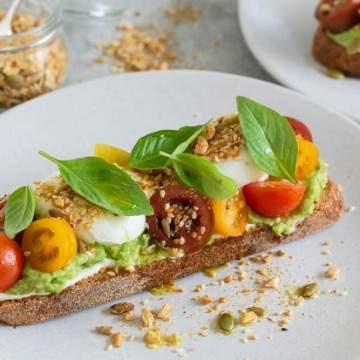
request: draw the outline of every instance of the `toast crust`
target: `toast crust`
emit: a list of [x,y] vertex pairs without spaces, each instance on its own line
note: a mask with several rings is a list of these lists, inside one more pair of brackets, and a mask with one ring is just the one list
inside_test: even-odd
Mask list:
[[314,57],[318,62],[326,67],[331,68],[337,69],[343,72],[344,74],[355,77],[360,77],[360,53],[356,54],[350,55],[344,47],[338,44],[331,39],[326,35],[326,30],[320,25],[314,37],[312,52]]
[[138,268],[133,272],[120,271],[116,276],[111,277],[105,273],[96,275],[81,281],[57,294],[42,296],[35,296],[14,300],[5,300],[0,302],[0,321],[9,325],[27,325],[42,322],[113,300],[120,297],[130,295],[184,277],[201,270],[250,255],[267,250],[280,244],[284,244],[301,238],[329,227],[335,223],[342,215],[344,206],[341,188],[334,181],[329,180],[327,187],[323,192],[319,203],[313,214],[298,225],[296,231],[288,236],[278,237],[266,226],[249,231],[241,236],[219,240],[207,247],[194,254],[180,258],[162,260],[143,267]]

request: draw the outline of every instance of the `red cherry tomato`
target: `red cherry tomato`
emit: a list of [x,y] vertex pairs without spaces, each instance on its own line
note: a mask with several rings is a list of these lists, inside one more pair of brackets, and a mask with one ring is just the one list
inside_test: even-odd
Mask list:
[[260,181],[251,183],[243,187],[243,192],[247,203],[253,210],[261,215],[272,218],[286,216],[288,215],[299,206],[303,198],[305,192],[306,186],[302,184],[293,184],[287,181],[283,180],[278,181],[274,180],[275,181],[268,181],[262,182]]
[[202,248],[210,238],[214,228],[214,215],[211,207],[209,201],[202,196],[197,190],[177,185],[172,185],[158,191],[149,199],[154,210],[155,214],[147,217],[147,222],[149,226],[149,232],[160,245],[167,248],[176,248],[181,249],[186,253],[192,253]]
[[318,7],[316,11],[316,16],[317,18],[325,28],[331,32],[336,33],[341,32],[347,30],[353,26],[360,22],[360,16],[359,12],[360,8],[360,0],[323,0]]
[[286,117],[289,123],[293,129],[296,135],[301,136],[302,138],[311,142],[313,142],[313,138],[310,130],[304,123],[299,120],[290,117]]
[[24,266],[24,257],[20,247],[15,240],[9,239],[3,231],[0,234],[0,292],[3,292],[7,290],[21,277]]

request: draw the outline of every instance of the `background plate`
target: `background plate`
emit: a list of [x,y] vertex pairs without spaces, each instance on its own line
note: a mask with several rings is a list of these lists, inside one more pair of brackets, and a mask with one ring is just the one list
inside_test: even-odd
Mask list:
[[[61,158],[69,158],[91,153],[95,142],[106,142],[129,149],[138,137],[149,131],[166,127],[174,128],[187,124],[203,122],[214,116],[235,111],[235,95],[251,97],[282,112],[305,120],[311,128],[324,158],[331,164],[330,171],[332,177],[343,185],[348,205],[360,206],[360,168],[354,159],[360,152],[360,127],[347,118],[328,111],[297,94],[281,87],[244,77],[208,72],[172,71],[159,73],[143,73],[105,78],[61,90],[14,108],[0,116],[2,140],[0,144],[1,173],[0,182],[1,192],[5,193],[18,186],[47,175],[55,169],[51,163],[37,155],[39,148]],[[250,333],[256,333],[258,340],[244,344],[240,341],[249,334],[239,330],[231,336],[224,336],[210,329],[208,338],[196,336],[201,326],[210,326],[217,313],[206,314],[205,308],[191,300],[196,284],[213,282],[200,273],[177,282],[186,289],[185,294],[169,295],[162,299],[147,292],[129,298],[139,309],[141,300],[147,299],[152,309],[166,302],[175,304],[173,320],[164,326],[170,331],[176,331],[183,336],[182,348],[190,359],[218,359],[226,355],[226,359],[242,359],[247,356],[251,359],[358,359],[360,355],[360,344],[358,337],[360,287],[359,283],[360,261],[360,212],[356,211],[347,215],[334,227],[320,234],[286,246],[286,252],[294,256],[293,260],[286,258],[274,259],[274,266],[283,273],[281,284],[303,284],[313,280],[319,282],[323,291],[336,288],[349,290],[349,296],[320,295],[315,301],[307,301],[302,308],[296,308],[287,332],[280,331],[277,325],[266,320],[251,328]],[[107,313],[109,304],[98,307],[39,325],[14,328],[0,325],[1,360],[25,359],[79,360],[96,359],[176,359],[179,355],[170,348],[149,350],[144,347],[138,327],[127,325]],[[120,350],[105,352],[106,339],[92,331],[98,325],[111,325],[127,334],[136,335],[133,342],[126,341]],[[206,290],[211,296],[232,295],[231,303],[225,307],[236,312],[242,307],[252,305],[252,299],[245,295],[235,295],[242,283],[237,281],[222,287],[210,287]],[[341,278],[337,281],[325,280],[321,274],[328,260],[341,269]],[[274,300],[261,304],[274,312],[279,301],[277,292],[272,292]],[[332,240],[331,255],[323,256],[321,242],[327,239]],[[224,269],[219,276],[223,276],[231,269]]]
[[282,83],[312,97],[320,103],[352,116],[360,121],[360,80],[348,78],[340,80],[335,80],[326,76],[323,68],[313,58],[311,54],[312,39],[318,24],[314,17],[315,9],[319,0],[294,0],[290,1],[284,0],[274,0],[270,1],[264,0],[239,0],[239,20],[246,41],[253,54],[269,73]]

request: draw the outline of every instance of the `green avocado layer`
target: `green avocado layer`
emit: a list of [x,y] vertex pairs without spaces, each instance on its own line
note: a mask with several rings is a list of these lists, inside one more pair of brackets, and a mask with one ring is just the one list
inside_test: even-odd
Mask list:
[[144,265],[154,261],[160,260],[168,257],[167,252],[157,247],[153,251],[149,252],[143,250],[149,246],[150,237],[147,235],[142,235],[137,240],[117,245],[113,244],[109,245],[101,245],[97,244],[91,247],[95,250],[82,253],[78,253],[70,263],[62,269],[52,273],[45,273],[33,269],[27,264],[24,270],[23,277],[14,286],[7,291],[7,294],[18,295],[33,293],[59,293],[66,287],[66,283],[79,275],[80,271],[101,262],[107,258],[114,260],[114,265],[123,268],[130,266],[140,265]]
[[267,225],[271,227],[275,234],[279,236],[284,235],[288,235],[295,231],[297,224],[312,214],[316,206],[320,199],[321,191],[326,187],[328,179],[327,172],[327,164],[321,161],[317,170],[313,173],[311,177],[304,182],[307,187],[303,200],[299,207],[289,216],[285,218],[269,218],[261,216],[250,209],[248,209],[248,220],[250,224],[261,225]]
[[329,37],[338,44],[346,48],[347,51],[349,55],[352,55],[360,53],[360,26],[358,25],[346,31],[337,34],[329,33],[328,34]]

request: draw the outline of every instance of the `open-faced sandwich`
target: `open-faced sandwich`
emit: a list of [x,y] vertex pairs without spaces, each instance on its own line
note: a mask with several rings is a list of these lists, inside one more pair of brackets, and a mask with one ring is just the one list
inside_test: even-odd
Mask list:
[[343,199],[340,187],[328,178],[327,165],[319,156],[319,152],[308,127],[298,120],[282,116],[273,110],[245,97],[237,97],[238,113],[220,117],[203,125],[183,127],[177,130],[161,130],[144,136],[138,140],[130,153],[108,145],[97,145],[93,156],[68,160],[60,160],[40,150],[40,155],[54,163],[59,170],[44,180],[36,180],[33,185],[19,188],[3,199],[0,206],[3,230],[0,234],[0,321],[14,325],[30,324],[44,321],[117,298],[167,283],[195,272],[255,253],[305,236],[330,226],[340,218],[343,210]]
[[330,75],[332,70],[334,74],[338,72],[355,77],[360,77],[360,0],[322,0],[316,11],[316,16],[320,23],[314,38],[313,47],[313,54],[316,60],[323,65],[328,68]]

